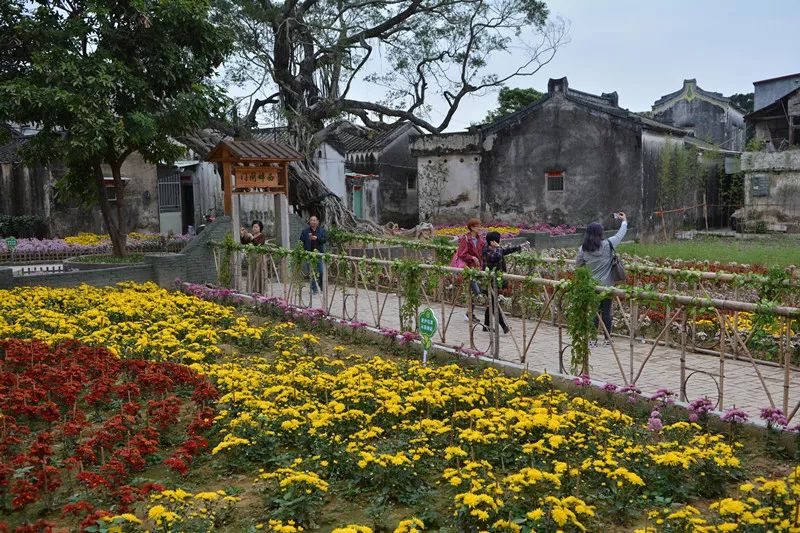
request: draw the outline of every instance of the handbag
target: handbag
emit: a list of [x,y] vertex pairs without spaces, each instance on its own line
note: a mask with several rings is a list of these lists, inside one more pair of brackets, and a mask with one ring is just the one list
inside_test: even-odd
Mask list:
[[624,266],[621,261],[617,255],[613,245],[609,240],[609,244],[611,255],[611,279],[614,284],[619,283],[626,281],[627,275]]

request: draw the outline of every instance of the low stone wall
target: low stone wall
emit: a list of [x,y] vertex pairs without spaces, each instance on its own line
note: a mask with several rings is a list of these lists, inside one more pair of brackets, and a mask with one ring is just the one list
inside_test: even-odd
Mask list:
[[126,281],[142,283],[152,281],[165,288],[173,288],[176,279],[197,283],[217,283],[217,274],[210,242],[223,241],[231,226],[229,217],[219,217],[178,253],[162,253],[145,256],[144,263],[95,269],[22,276],[14,276],[13,268],[0,266],[0,290],[22,286],[73,287],[85,284],[98,287],[112,285]]

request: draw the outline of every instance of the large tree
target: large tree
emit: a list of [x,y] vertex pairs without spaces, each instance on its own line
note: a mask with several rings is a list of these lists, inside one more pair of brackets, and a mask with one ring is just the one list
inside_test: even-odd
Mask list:
[[[313,147],[313,136],[334,119],[344,116],[356,117],[368,127],[382,129],[397,121],[407,121],[428,132],[443,132],[450,124],[455,113],[469,97],[501,86],[513,78],[532,76],[551,59],[567,38],[566,24],[559,19],[551,22],[546,4],[539,0],[283,0],[219,0],[238,39],[235,59],[226,65],[233,83],[253,88],[243,124],[246,128],[256,125],[259,114],[271,105],[278,109],[300,149]],[[309,164],[294,166],[295,199],[301,204],[316,203],[324,209],[329,223],[353,223],[352,216],[336,197],[332,196]],[[372,84],[370,96],[358,98],[356,86],[366,81]]]
[[490,111],[484,120],[485,123],[493,122],[530,105],[536,102],[544,96],[543,93],[531,88],[514,88],[502,87],[498,94],[498,105],[497,109]]
[[[32,124],[39,130],[31,144],[38,159],[60,159],[69,169],[62,182],[64,191],[99,202],[106,228],[110,234],[115,255],[125,256],[128,219],[121,168],[128,156],[137,151],[150,163],[174,160],[183,150],[172,139],[202,124],[226,105],[221,91],[209,80],[233,44],[224,25],[216,24],[209,0],[7,0],[0,9],[0,43],[9,46],[10,54],[0,56],[0,122]],[[110,202],[104,180],[104,165],[109,166],[116,192],[116,201]]]
[[731,102],[747,113],[753,112],[754,108],[754,92],[748,93],[737,93],[730,96]]

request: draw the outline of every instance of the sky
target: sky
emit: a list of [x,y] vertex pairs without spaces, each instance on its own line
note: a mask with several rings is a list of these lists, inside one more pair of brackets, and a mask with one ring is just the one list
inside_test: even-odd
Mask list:
[[[561,16],[570,23],[570,42],[560,50],[552,61],[531,78],[523,78],[509,86],[532,87],[544,92],[549,78],[568,77],[570,87],[595,94],[617,91],[620,106],[635,111],[649,110],[657,98],[681,88],[684,79],[696,78],[699,88],[727,95],[752,91],[754,81],[800,72],[800,43],[796,40],[800,24],[800,4],[796,1],[762,0],[758,1],[720,0],[554,0],[547,3],[552,15]],[[479,122],[496,103],[496,93],[466,101],[455,116],[450,130],[464,129],[472,123]]]
[[[570,23],[570,42],[560,49],[553,60],[532,77],[519,79],[508,84],[513,87],[531,87],[544,92],[549,78],[568,77],[570,87],[595,94],[617,91],[620,106],[635,111],[649,110],[656,99],[680,89],[684,79],[696,78],[699,88],[725,94],[752,92],[754,81],[800,72],[800,44],[796,38],[800,22],[800,12],[797,0],[662,0],[657,2],[644,0],[552,0],[547,3],[553,16],[560,16]],[[448,130],[455,131],[480,122],[496,104],[496,92],[484,96],[469,98],[462,103]],[[375,99],[376,87],[363,82],[353,90],[353,97]],[[519,58],[506,56],[497,62],[498,71],[519,63]],[[431,113],[431,121],[437,124],[447,109],[439,104]]]

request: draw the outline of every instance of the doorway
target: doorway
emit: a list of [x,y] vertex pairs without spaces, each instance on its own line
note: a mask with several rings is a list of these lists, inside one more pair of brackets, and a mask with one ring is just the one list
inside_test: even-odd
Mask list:
[[358,185],[353,187],[353,196],[352,203],[353,211],[354,215],[358,218],[363,218],[363,202],[362,193],[363,195],[362,187]]

